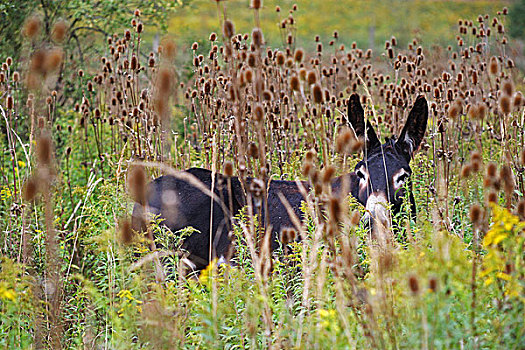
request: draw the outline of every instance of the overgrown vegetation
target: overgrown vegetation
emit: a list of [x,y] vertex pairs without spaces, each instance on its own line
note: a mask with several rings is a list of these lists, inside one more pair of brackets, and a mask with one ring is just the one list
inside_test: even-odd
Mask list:
[[[66,22],[58,21],[45,33],[37,16],[26,19],[23,30],[27,54],[3,61],[0,73],[1,176],[0,291],[0,345],[7,348],[380,348],[522,348],[525,341],[525,251],[525,149],[525,100],[521,92],[523,76],[509,56],[505,24],[507,12],[458,20],[456,45],[424,47],[415,39],[403,48],[394,36],[377,52],[341,44],[337,32],[329,44],[316,39],[310,52],[297,47],[297,5],[292,5],[282,29],[285,46],[281,49],[268,48],[259,24],[261,1],[252,0],[254,30],[247,34],[236,34],[233,19],[226,17],[226,2],[216,2],[221,30],[189,48],[193,59],[189,66],[174,65],[178,53],[172,40],[162,39],[158,52],[144,53],[142,39],[147,28],[139,9],[134,12],[129,30],[107,37],[104,56],[93,59],[97,68],[83,67],[65,76],[63,40],[69,31]],[[300,229],[283,231],[280,249],[273,253],[258,243],[264,231],[246,207],[233,228],[236,250],[232,266],[213,263],[198,276],[188,275],[182,239],[192,231],[169,233],[158,220],[151,221],[146,236],[132,232],[129,219],[133,200],[139,197],[147,181],[161,174],[192,166],[259,179],[263,184],[272,179],[308,179],[315,190],[304,204],[305,216]],[[359,92],[370,122],[383,134],[399,134],[408,110],[420,93],[428,97],[431,115],[424,144],[412,160],[414,194],[418,210],[416,219],[402,212],[398,228],[372,235],[358,221],[364,210],[351,198],[339,198],[328,191],[331,176],[351,172],[359,156],[359,143],[345,126],[346,101],[352,92]]]

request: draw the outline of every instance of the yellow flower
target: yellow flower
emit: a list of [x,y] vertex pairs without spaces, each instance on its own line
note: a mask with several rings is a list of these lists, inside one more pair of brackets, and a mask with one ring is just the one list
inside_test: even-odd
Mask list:
[[14,290],[10,289],[1,288],[0,291],[0,299],[14,301],[16,297],[16,293]]

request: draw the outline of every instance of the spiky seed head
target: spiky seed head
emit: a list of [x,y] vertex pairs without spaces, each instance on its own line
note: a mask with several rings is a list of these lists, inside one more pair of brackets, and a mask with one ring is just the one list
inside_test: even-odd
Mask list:
[[318,83],[313,86],[312,93],[314,103],[320,104],[323,103],[323,92],[321,87]]
[[159,69],[157,81],[157,86],[158,92],[164,95],[166,95],[170,93],[172,88],[173,76],[172,72],[171,71],[168,67],[163,67]]
[[525,104],[525,100],[523,95],[521,91],[518,91],[514,94],[513,99],[513,103],[512,103],[515,109],[516,110],[517,110],[522,107],[521,106]]
[[438,281],[437,277],[433,276],[429,278],[429,290],[432,292],[436,292],[438,287]]
[[524,219],[525,221],[525,199],[521,199],[518,204],[517,207],[517,214],[523,222]]
[[469,215],[471,221],[475,227],[479,227],[481,225],[482,217],[483,219],[483,214],[482,209],[480,205],[476,203],[477,204],[473,204],[470,208]]
[[329,213],[331,218],[337,223],[341,221],[341,210],[340,200],[338,197],[332,196],[329,201]]
[[132,243],[134,238],[134,234],[130,221],[127,219],[121,219],[119,223],[120,239],[121,243],[127,245]]
[[508,96],[512,96],[514,92],[514,87],[513,82],[509,79],[505,79],[502,83],[501,88],[502,92],[506,95]]
[[235,27],[232,21],[230,20],[225,20],[223,26],[223,34],[226,38],[231,39],[235,34]]
[[501,111],[505,114],[509,114],[510,113],[512,109],[511,102],[512,102],[509,96],[502,94],[499,99],[499,107]]
[[286,57],[285,57],[284,53],[283,53],[279,51],[276,56],[276,61],[279,66],[283,66],[285,62]]
[[521,156],[521,162],[524,167],[525,165],[525,148],[523,151],[522,149]]
[[248,146],[248,152],[249,156],[253,158],[254,159],[258,159],[259,155],[258,147],[257,146],[254,142],[250,142]]
[[30,39],[34,39],[40,32],[41,26],[41,22],[40,18],[36,16],[32,16],[26,20],[25,25],[24,23],[23,34],[24,36]]
[[7,110],[11,110],[14,109],[14,100],[12,96],[13,95],[8,95],[7,97],[6,106]]
[[263,120],[264,116],[264,109],[262,105],[260,104],[256,104],[256,105],[254,108],[254,115],[255,119],[257,122],[261,122]]
[[52,39],[56,42],[61,42],[65,39],[67,32],[68,27],[65,21],[59,21],[58,22],[54,24],[52,31]]
[[495,76],[499,73],[499,63],[496,57],[494,56],[493,55],[490,59],[489,68],[490,75],[491,74]]
[[409,286],[410,290],[413,294],[413,295],[417,295],[419,292],[419,284],[418,279],[416,275],[413,274],[409,276],[408,281]]
[[261,29],[259,28],[254,28],[252,32],[252,41],[255,46],[259,48],[260,47],[264,44],[264,37]]
[[488,193],[487,197],[487,201],[490,203],[497,203],[498,201],[498,193],[493,190],[492,190]]
[[449,108],[448,113],[449,118],[453,120],[456,120],[458,116],[461,112],[461,107],[458,103],[454,102]]
[[40,136],[37,141],[37,148],[36,150],[38,163],[45,166],[49,166],[51,163],[53,149],[51,137],[48,132],[43,132]]
[[170,38],[164,38],[161,44],[163,57],[164,55],[168,60],[172,60],[175,58],[176,54],[176,45],[174,40]]
[[323,183],[328,184],[330,183],[335,173],[335,169],[333,166],[329,165],[324,168],[323,173],[322,179]]
[[312,85],[316,83],[317,81],[317,76],[314,70],[308,72],[307,79],[308,85]]
[[227,177],[232,177],[233,175],[233,163],[230,161],[226,161],[224,164],[224,172]]
[[497,166],[495,163],[491,162],[487,164],[487,176],[492,179],[496,177],[497,175]]
[[146,205],[146,184],[147,178],[145,170],[142,165],[134,165],[129,169],[128,176],[128,188],[131,195],[134,201],[142,205]]
[[299,63],[302,62],[304,55],[304,50],[300,48],[296,50],[294,56],[295,61]]
[[31,178],[27,179],[24,185],[22,190],[23,198],[26,201],[33,201],[38,191],[38,181],[33,177],[29,177]]
[[461,172],[461,178],[465,179],[471,176],[472,168],[470,164],[466,164],[462,167]]
[[292,91],[298,91],[300,90],[300,86],[299,79],[296,75],[293,75],[290,79],[290,87]]
[[504,186],[504,191],[508,194],[506,195],[511,195],[514,191],[515,186],[515,182],[511,167],[507,164],[503,164],[500,170],[500,178],[502,179]]

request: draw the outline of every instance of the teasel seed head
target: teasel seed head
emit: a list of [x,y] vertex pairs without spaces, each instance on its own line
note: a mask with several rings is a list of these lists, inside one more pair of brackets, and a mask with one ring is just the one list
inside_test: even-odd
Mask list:
[[36,178],[32,176],[32,177],[28,178],[24,184],[22,192],[24,200],[29,202],[34,200],[38,192],[38,182]]
[[299,78],[295,75],[293,75],[290,79],[290,87],[292,91],[300,91],[300,85]]
[[323,103],[323,92],[321,87],[318,83],[313,86],[312,93],[314,103],[320,104]]
[[6,105],[6,109],[9,110],[13,110],[14,108],[14,100],[12,96],[13,95],[8,95],[7,98]]
[[501,111],[505,114],[507,114],[511,113],[512,109],[511,106],[511,102],[512,102],[509,96],[505,95],[502,94],[499,99],[499,107]]
[[503,164],[500,170],[500,178],[502,179],[504,187],[504,190],[508,196],[512,195],[513,192],[516,184],[514,178],[511,167],[507,164]]
[[276,55],[276,61],[279,66],[283,66],[285,62],[286,57],[285,57],[284,53],[283,53],[279,51]]
[[478,203],[474,204],[470,207],[469,215],[470,219],[474,226],[475,227],[480,227],[482,222],[483,216],[482,208]]
[[229,20],[225,20],[223,26],[223,34],[226,38],[231,39],[235,34],[235,28],[233,22]]
[[48,132],[44,131],[39,137],[37,141],[37,148],[36,150],[38,163],[44,166],[51,166],[51,161],[53,149],[52,141],[51,137]]
[[34,39],[40,32],[41,26],[41,22],[40,18],[36,16],[32,16],[26,20],[25,25],[24,23],[23,34],[24,36],[30,39]]
[[255,119],[257,122],[261,122],[263,120],[264,116],[264,109],[262,105],[260,104],[256,104],[254,108],[254,115]]
[[121,243],[128,245],[132,243],[134,238],[134,233],[129,219],[122,219],[119,221],[120,239]]
[[332,196],[329,200],[329,213],[330,217],[335,225],[341,221],[341,214],[342,210],[341,209],[340,200],[338,197]]
[[472,168],[470,164],[466,164],[462,167],[461,172],[461,178],[465,179],[471,176]]
[[128,188],[131,195],[134,201],[144,206],[146,203],[146,184],[147,178],[145,170],[142,165],[132,165],[128,173]]
[[254,28],[252,32],[252,41],[257,48],[261,47],[264,43],[264,37],[261,29],[259,28]]
[[489,68],[490,75],[491,74],[495,76],[499,73],[499,63],[496,57],[494,56],[493,55],[490,59]]
[[524,221],[525,219],[525,199],[521,199],[518,204],[517,207],[517,215],[519,216],[520,220]]
[[517,110],[522,107],[525,103],[525,100],[523,95],[521,91],[517,91],[514,95],[512,104],[513,104],[515,110]]
[[52,39],[56,42],[61,42],[65,39],[68,27],[65,21],[58,21],[58,22],[54,24],[52,31]]
[[433,276],[429,278],[429,290],[432,292],[436,292],[438,287],[438,279],[434,276]]
[[417,276],[413,274],[411,274],[408,279],[408,282],[410,290],[413,294],[413,295],[417,295],[419,292],[419,284]]
[[487,201],[490,203],[496,203],[497,205],[498,199],[498,194],[494,190],[490,190],[487,196]]
[[512,96],[514,92],[514,86],[511,80],[509,79],[505,79],[502,84],[501,87],[502,92],[506,95],[508,96]]
[[335,173],[335,169],[333,166],[329,165],[325,167],[323,171],[322,178],[323,183],[327,184],[331,184],[330,183]]
[[224,164],[224,172],[227,177],[232,177],[233,175],[233,163],[230,161],[226,161]]

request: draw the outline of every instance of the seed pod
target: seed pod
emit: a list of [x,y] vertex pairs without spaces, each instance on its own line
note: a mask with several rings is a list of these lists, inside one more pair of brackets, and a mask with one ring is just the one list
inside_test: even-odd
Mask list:
[[304,52],[303,49],[297,49],[294,56],[295,61],[299,63],[302,62],[304,56]]
[[50,136],[47,132],[43,132],[40,136],[37,141],[37,159],[40,165],[48,166],[51,164],[52,150],[52,141]]
[[316,83],[317,77],[315,71],[309,71],[307,77],[307,79],[308,85],[312,85]]
[[142,205],[146,205],[146,173],[143,166],[139,165],[133,165],[130,169],[128,175],[128,188],[132,197],[134,201]]
[[226,161],[224,164],[224,172],[227,177],[232,177],[233,175],[233,165],[231,161]]
[[323,103],[323,94],[321,86],[319,84],[315,84],[312,90],[312,94],[314,103],[320,104]]
[[504,94],[508,96],[512,96],[514,92],[514,87],[512,81],[509,79],[505,79],[501,85],[502,89],[501,89]]
[[235,28],[233,22],[229,20],[225,20],[224,24],[223,25],[223,34],[226,38],[231,39],[235,33]]
[[474,227],[478,227],[481,225],[482,217],[482,210],[479,204],[473,204],[470,208],[469,214],[471,222],[473,223]]
[[23,192],[23,199],[28,202],[34,200],[38,191],[38,182],[34,177],[30,177],[25,183],[23,187],[22,194]]
[[497,75],[499,72],[499,64],[497,59],[494,55],[490,58],[489,69],[490,74],[495,75]]
[[409,288],[414,295],[417,295],[419,292],[419,283],[416,275],[410,275],[408,279]]
[[255,46],[257,47],[261,47],[264,43],[264,39],[263,34],[260,28],[254,28],[252,32],[252,40]]
[[133,243],[134,235],[130,221],[127,219],[121,219],[119,223],[120,237],[120,242],[126,245]]
[[509,114],[511,111],[511,100],[509,96],[505,95],[501,95],[498,102],[499,102],[499,107],[501,111],[505,114]]
[[299,78],[295,75],[290,78],[290,86],[291,90],[295,91],[299,91],[300,89],[300,87]]

